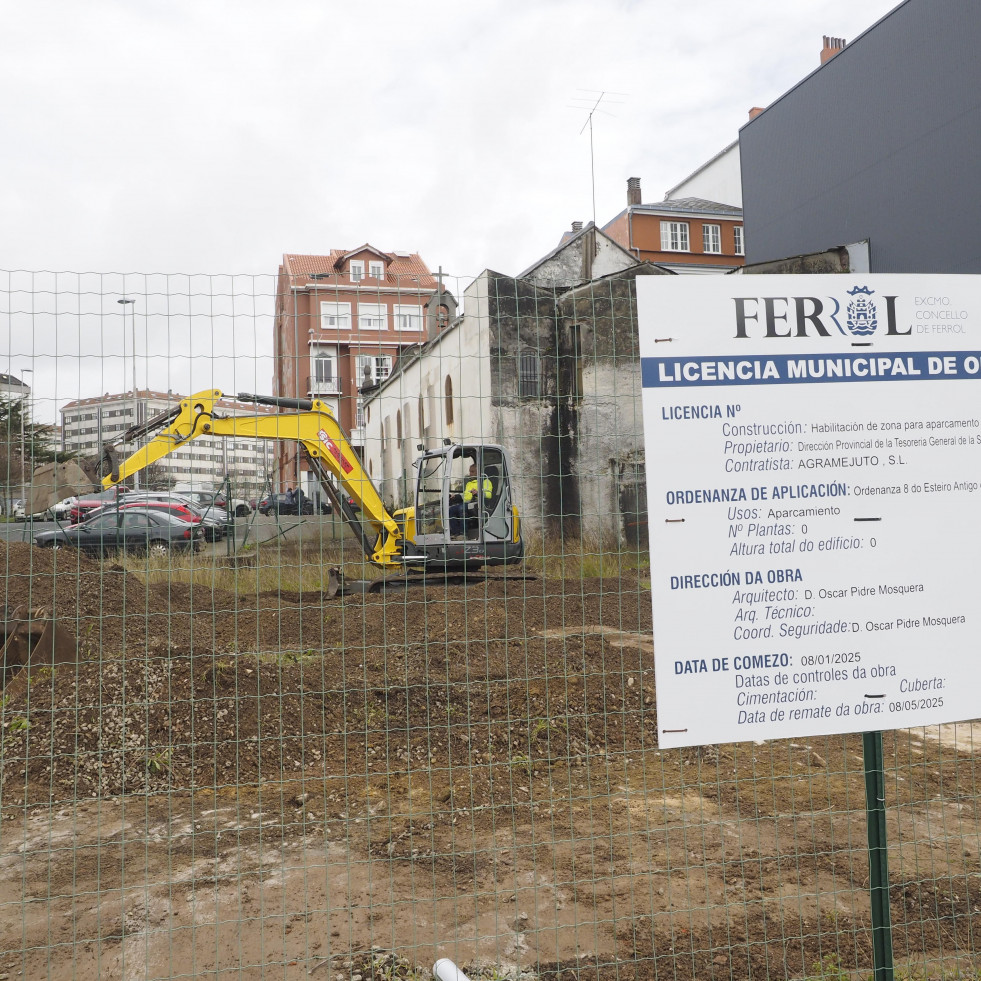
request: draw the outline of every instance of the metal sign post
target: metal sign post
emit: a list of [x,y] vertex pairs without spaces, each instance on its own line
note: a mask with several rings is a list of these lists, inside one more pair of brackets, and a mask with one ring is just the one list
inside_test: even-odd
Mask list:
[[863,733],[863,752],[865,772],[867,819],[869,854],[874,981],[894,981],[891,921],[889,899],[888,856],[885,810],[885,796],[882,731]]

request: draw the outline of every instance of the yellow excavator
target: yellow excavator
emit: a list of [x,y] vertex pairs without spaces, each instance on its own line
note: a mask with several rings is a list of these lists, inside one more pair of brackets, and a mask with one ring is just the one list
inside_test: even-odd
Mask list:
[[[110,446],[101,460],[62,461],[39,468],[32,476],[30,513],[42,513],[67,495],[89,493],[100,479],[106,490],[202,436],[265,440],[292,440],[299,443],[327,498],[347,521],[370,562],[388,572],[434,574],[448,581],[460,581],[449,573],[467,573],[485,566],[519,563],[523,557],[519,515],[512,497],[509,460],[502,446],[462,442],[423,452],[415,462],[414,505],[390,513],[329,407],[324,402],[240,394],[237,401],[275,407],[277,413],[222,415],[214,409],[223,392],[211,389],[181,400],[176,408],[124,433],[122,440],[128,442],[155,433],[147,443],[120,463]],[[32,671],[76,660],[77,644],[71,629],[45,609],[24,609],[5,615],[0,633],[0,692],[8,695],[28,684]],[[401,585],[425,580],[402,575],[345,583],[339,571],[331,568],[325,595],[371,591],[397,580]]]
[[[433,572],[466,571],[485,566],[519,563],[523,557],[519,514],[513,500],[509,460],[502,446],[480,443],[446,443],[438,449],[426,450],[415,462],[414,505],[390,513],[330,408],[322,401],[265,396],[242,393],[236,397],[239,402],[275,407],[276,412],[224,415],[214,407],[224,394],[213,388],[182,399],[177,407],[122,435],[125,443],[155,432],[150,440],[120,463],[110,447],[102,466],[102,485],[106,490],[200,437],[267,440],[292,440],[299,444],[326,497],[348,523],[369,561],[384,570]],[[55,499],[67,489],[71,481],[39,470],[34,476],[35,490],[32,508]]]

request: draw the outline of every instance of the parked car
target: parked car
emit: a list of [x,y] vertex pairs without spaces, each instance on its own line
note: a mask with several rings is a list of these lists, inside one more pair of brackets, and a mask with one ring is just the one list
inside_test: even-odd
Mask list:
[[113,487],[113,488],[80,496],[74,504],[69,509],[69,521],[73,524],[78,524],[97,510],[129,493],[129,489],[124,487]]
[[112,503],[97,513],[107,513],[112,510],[123,510],[136,507],[144,507],[168,512],[181,519],[201,525],[206,541],[221,541],[227,532],[227,515],[222,509],[208,508],[203,511],[188,500],[178,495],[159,492],[133,492],[118,504]]
[[77,496],[70,496],[60,501],[51,507],[48,512],[54,519],[60,521],[69,518],[72,507],[76,504],[78,500]]
[[134,553],[167,554],[172,551],[197,550],[204,536],[200,527],[178,519],[159,510],[135,507],[127,510],[115,509],[75,525],[36,534],[34,540],[38,547],[54,549],[72,547],[88,553],[99,555],[120,551]]
[[238,517],[245,517],[250,513],[251,509],[248,502],[243,499],[232,498],[229,502],[223,493],[211,491],[180,489],[175,489],[174,493],[192,501],[200,508],[205,509],[211,506],[223,509],[229,514]]
[[[265,515],[271,514],[290,515],[313,515],[315,511],[315,502],[304,496],[302,502],[302,510],[295,500],[289,501],[286,494],[270,494],[260,500],[256,506],[259,513]],[[319,506],[319,513],[323,515],[330,514],[332,509],[330,503],[320,501]]]
[[206,539],[210,541],[218,541],[223,539],[227,533],[229,520],[228,515],[224,508],[211,504],[202,506],[186,495],[173,492],[150,492],[145,495],[146,499],[180,504],[188,508],[194,513],[200,515],[205,532]]
[[10,511],[10,517],[16,520],[22,520],[26,518],[26,513],[25,506],[26,502],[22,499],[16,499],[11,502]]

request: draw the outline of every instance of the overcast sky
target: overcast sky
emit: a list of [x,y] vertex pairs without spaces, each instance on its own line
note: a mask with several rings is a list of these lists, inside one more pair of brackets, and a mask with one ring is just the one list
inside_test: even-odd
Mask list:
[[[611,92],[594,117],[596,219],[601,226],[624,208],[627,177],[641,177],[644,202],[661,200],[666,190],[735,139],[751,105],[765,106],[817,67],[823,34],[853,39],[896,5],[898,0],[575,0],[339,3],[199,0],[66,1],[6,6],[0,46],[2,145],[0,152],[0,269],[93,274],[89,277],[4,277],[0,285],[5,320],[0,371],[34,365],[35,388],[52,422],[57,403],[123,387],[121,290],[159,297],[143,307],[174,310],[172,319],[138,323],[137,353],[184,355],[164,370],[140,365],[139,383],[178,389],[190,384],[269,388],[269,327],[264,303],[283,252],[319,253],[369,242],[385,251],[417,250],[432,269],[444,268],[460,290],[485,267],[515,275],[553,247],[572,221],[593,218],[590,152],[586,105],[602,91]],[[176,317],[216,293],[235,293],[194,343]],[[238,358],[261,357],[261,362],[192,373],[195,356],[228,354],[234,342]]]

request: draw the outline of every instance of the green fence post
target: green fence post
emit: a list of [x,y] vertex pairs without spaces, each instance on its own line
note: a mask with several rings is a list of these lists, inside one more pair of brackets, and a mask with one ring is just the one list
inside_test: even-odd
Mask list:
[[866,787],[867,821],[869,852],[874,981],[894,981],[889,890],[887,839],[885,812],[885,797],[882,731],[863,732],[863,749]]

